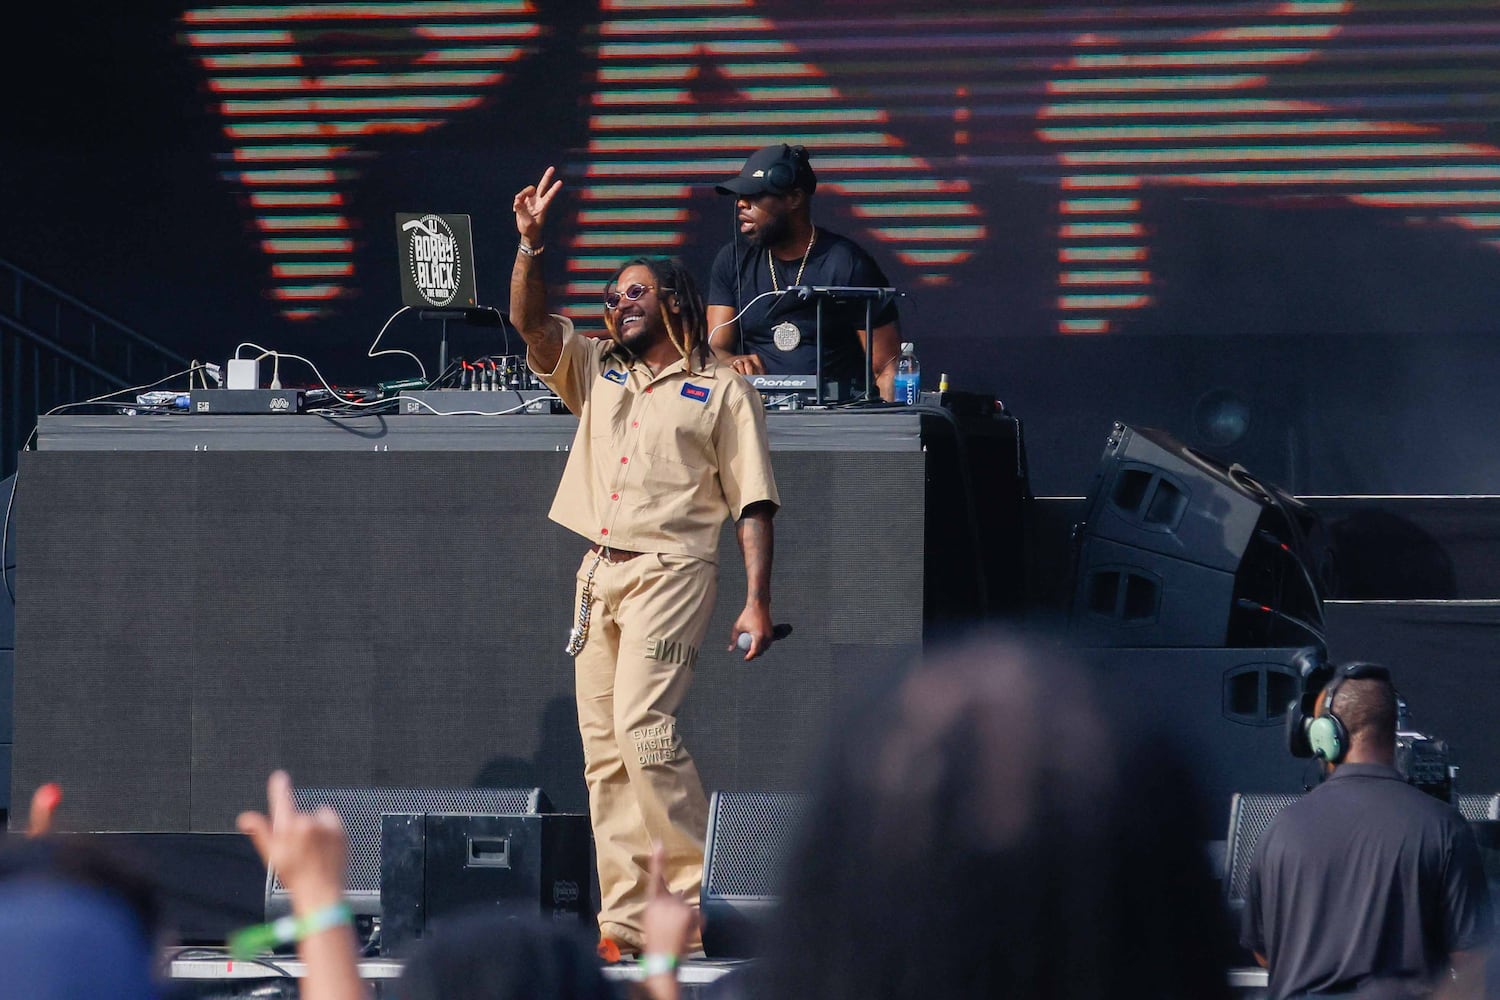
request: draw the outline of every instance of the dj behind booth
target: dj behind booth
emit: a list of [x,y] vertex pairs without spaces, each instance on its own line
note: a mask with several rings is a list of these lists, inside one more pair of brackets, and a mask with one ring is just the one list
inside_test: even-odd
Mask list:
[[[895,303],[897,294],[874,258],[854,242],[812,222],[811,203],[818,182],[804,147],[779,144],[752,153],[739,174],[716,186],[717,192],[734,196],[734,240],[715,257],[707,299],[710,340],[721,361],[749,378],[757,388],[813,392],[816,402],[882,398],[891,401],[900,336]],[[873,344],[865,333],[874,328]]]

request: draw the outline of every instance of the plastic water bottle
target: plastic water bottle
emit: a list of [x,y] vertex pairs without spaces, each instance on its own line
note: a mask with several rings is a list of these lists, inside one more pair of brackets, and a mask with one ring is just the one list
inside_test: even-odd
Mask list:
[[898,359],[894,385],[894,402],[905,405],[914,405],[919,401],[920,383],[920,370],[913,343],[906,342],[901,344],[901,353]]

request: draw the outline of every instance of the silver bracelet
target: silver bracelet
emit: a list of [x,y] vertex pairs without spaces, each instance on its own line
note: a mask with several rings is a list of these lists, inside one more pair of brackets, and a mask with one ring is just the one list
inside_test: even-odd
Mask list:
[[534,258],[542,253],[546,247],[542,246],[531,246],[523,239],[518,244],[518,251],[526,256]]

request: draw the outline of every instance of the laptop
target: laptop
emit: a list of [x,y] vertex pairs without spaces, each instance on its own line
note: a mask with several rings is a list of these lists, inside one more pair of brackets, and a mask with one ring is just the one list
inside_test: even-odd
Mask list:
[[476,272],[470,216],[466,214],[396,213],[401,283],[402,304],[420,310],[465,310],[477,308]]

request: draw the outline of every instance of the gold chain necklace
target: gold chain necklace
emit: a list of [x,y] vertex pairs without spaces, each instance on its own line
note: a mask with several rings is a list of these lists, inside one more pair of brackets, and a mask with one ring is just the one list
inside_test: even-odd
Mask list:
[[[800,285],[803,274],[812,249],[816,239],[816,229],[814,225],[811,232],[810,237],[795,278],[791,285]],[[777,292],[781,291],[774,260],[770,249],[768,247],[767,252],[768,265],[773,285],[773,290]]]

